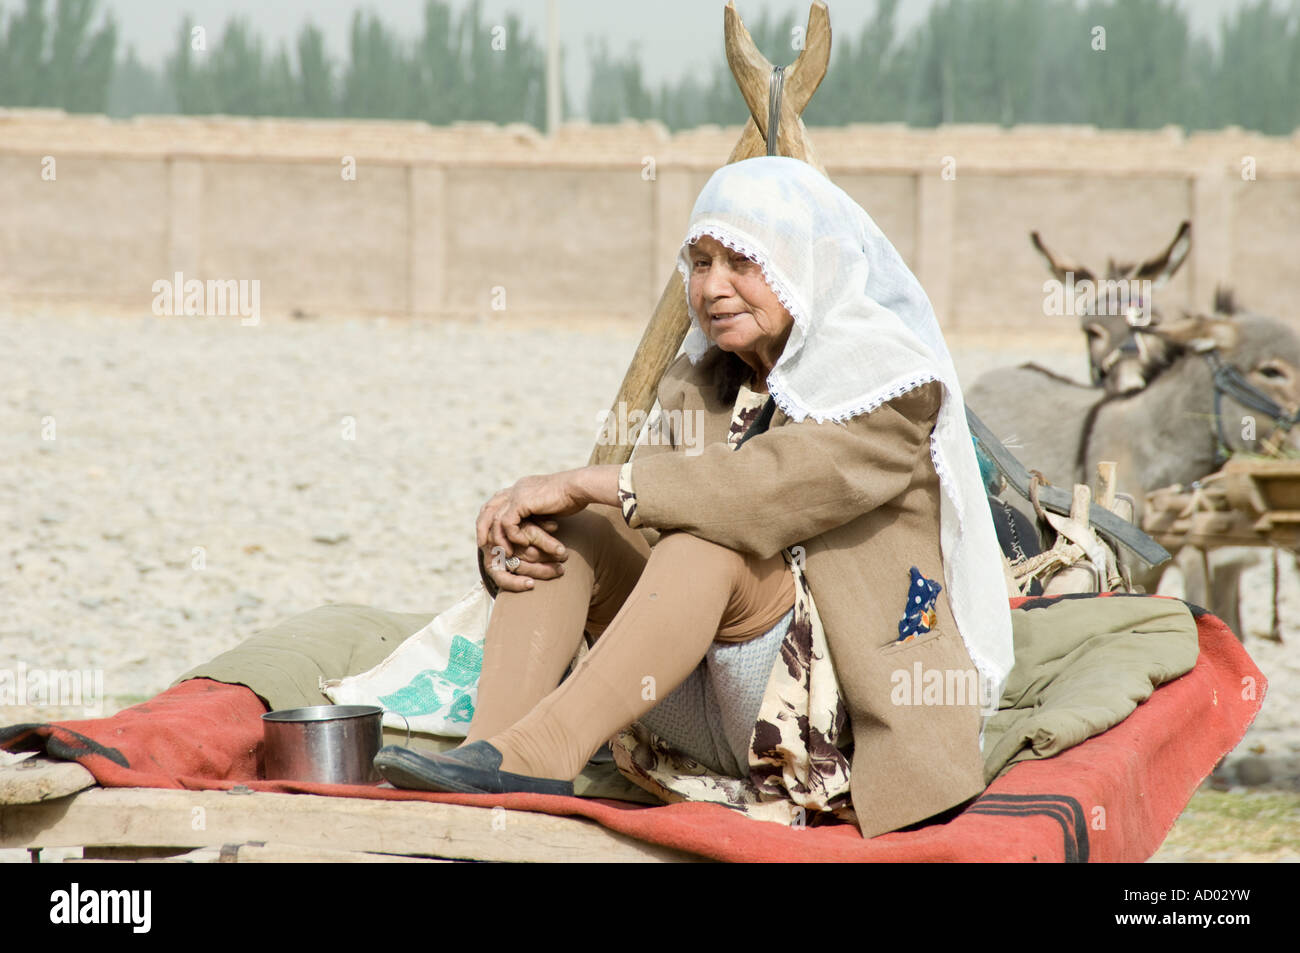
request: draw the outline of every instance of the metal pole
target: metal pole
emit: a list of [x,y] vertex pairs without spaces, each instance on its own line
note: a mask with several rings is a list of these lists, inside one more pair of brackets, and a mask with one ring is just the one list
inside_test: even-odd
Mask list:
[[548,135],[554,136],[558,130],[561,121],[560,108],[560,74],[557,0],[547,0],[547,74],[546,79],[547,131]]

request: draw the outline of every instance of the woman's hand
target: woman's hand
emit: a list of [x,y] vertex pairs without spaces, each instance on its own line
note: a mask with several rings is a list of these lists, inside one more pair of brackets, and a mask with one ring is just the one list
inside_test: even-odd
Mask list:
[[[586,504],[571,477],[575,470],[549,475],[525,477],[493,496],[481,509],[476,525],[477,544],[483,553],[485,569],[499,587],[507,591],[526,591],[534,586],[533,580],[554,578],[564,572],[561,564],[568,555],[563,546],[552,534],[559,525],[553,517],[579,512]],[[521,562],[513,569],[507,568],[505,560],[516,555]]]
[[[553,517],[567,516],[579,511],[590,503],[618,505],[617,488],[618,465],[585,467],[553,474],[525,477],[493,496],[481,509],[476,526],[477,543],[483,553],[485,565],[494,582],[508,591],[519,591],[532,587],[531,579],[548,579],[563,574],[561,563],[568,556],[563,546],[552,534],[557,525]],[[504,567],[505,560],[516,555],[522,561],[513,571]]]
[[565,516],[580,511],[588,502],[581,494],[573,476],[577,471],[565,471],[557,474],[524,477],[511,486],[498,492],[481,509],[476,526],[478,546],[499,546],[507,558],[514,555],[514,547],[534,546],[553,555],[560,543],[544,531],[539,538],[536,533],[525,533],[520,526],[530,516],[550,517]]
[[516,555],[520,561],[514,570],[506,568],[506,554],[503,547],[490,542],[482,547],[484,570],[500,590],[516,592],[531,589],[535,585],[534,580],[554,578],[564,573],[562,562],[568,557],[564,547],[550,536],[559,527],[555,519],[525,520],[520,528],[524,535],[543,544],[548,540],[555,542],[555,547],[544,549],[535,543],[516,550]]

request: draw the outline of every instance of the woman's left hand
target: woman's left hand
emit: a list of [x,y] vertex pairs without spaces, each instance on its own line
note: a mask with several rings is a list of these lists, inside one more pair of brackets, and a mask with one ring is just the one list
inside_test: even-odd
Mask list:
[[479,548],[492,544],[502,547],[507,556],[515,555],[513,546],[525,547],[531,544],[553,556],[563,551],[558,540],[543,532],[544,539],[537,539],[539,530],[525,535],[519,525],[530,516],[562,517],[582,510],[588,503],[573,476],[579,471],[565,471],[560,473],[524,477],[511,486],[498,492],[481,508],[476,527]]

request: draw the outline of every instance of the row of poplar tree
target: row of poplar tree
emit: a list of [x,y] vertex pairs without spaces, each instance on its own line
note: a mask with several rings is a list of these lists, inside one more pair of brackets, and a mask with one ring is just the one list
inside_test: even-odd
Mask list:
[[[1100,127],[1154,128],[1174,123],[1190,130],[1236,125],[1269,133],[1290,133],[1300,125],[1300,1],[1248,0],[1220,23],[1215,44],[1193,34],[1176,0],[937,0],[920,26],[902,36],[896,26],[897,0],[880,0],[857,37],[836,33],[828,76],[803,114],[810,125],[895,121],[924,126],[945,122],[1094,124]],[[545,50],[541,39],[525,31],[513,14],[499,25],[485,20],[478,0],[457,15],[443,0],[427,0],[421,35],[406,39],[372,13],[353,14],[346,62],[332,62],[317,26],[304,24],[292,49],[269,47],[244,20],[230,20],[212,37],[186,20],[177,31],[174,52],[160,70],[142,64],[131,49],[119,52],[116,25],[90,0],[22,0],[0,24],[0,106],[45,106],[122,116],[158,112],[414,119],[439,124],[465,119],[545,125]],[[612,55],[605,42],[587,42],[591,71],[586,114],[593,123],[656,118],[673,129],[740,122],[747,114],[721,52],[709,71],[649,89],[636,50]],[[756,44],[773,63],[788,64],[797,55],[802,23],[791,15],[749,23]]]

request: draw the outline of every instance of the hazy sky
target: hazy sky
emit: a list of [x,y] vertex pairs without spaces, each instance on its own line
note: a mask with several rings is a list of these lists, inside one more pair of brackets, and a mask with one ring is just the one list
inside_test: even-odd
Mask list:
[[[646,83],[656,87],[662,80],[679,77],[694,61],[710,65],[721,60],[723,0],[557,0],[560,39],[566,50],[566,84],[570,103],[580,111],[585,105],[587,82],[586,37],[603,35],[616,55],[639,44]],[[311,19],[323,30],[336,62],[346,59],[347,35],[353,11],[359,7],[379,13],[390,25],[413,37],[421,31],[424,0],[139,0],[100,0],[100,7],[111,11],[119,26],[122,49],[129,43],[144,62],[158,66],[171,53],[180,21],[186,13],[209,30],[209,42],[231,16],[245,17],[273,46],[285,41],[290,47],[304,20]],[[545,37],[546,0],[483,0],[484,17],[491,23],[513,10],[540,41]],[[827,0],[833,29],[856,35],[875,7],[874,0]],[[1222,17],[1245,0],[1180,0],[1196,31],[1207,35]],[[800,24],[807,21],[808,0],[736,0],[736,7],[747,22],[759,19],[766,10],[773,18],[792,11]],[[900,0],[899,26],[905,31],[922,19],[933,0]],[[0,0],[0,11],[13,12],[23,0]],[[457,13],[468,5],[469,0],[450,0]]]

